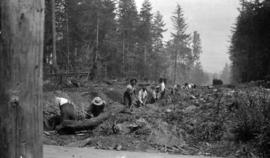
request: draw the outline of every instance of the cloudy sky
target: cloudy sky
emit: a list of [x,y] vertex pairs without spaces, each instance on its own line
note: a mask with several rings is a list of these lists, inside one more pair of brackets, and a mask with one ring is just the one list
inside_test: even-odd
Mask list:
[[[168,30],[164,35],[167,41],[170,37],[170,32],[173,31],[171,20],[172,14],[176,7],[177,2],[181,6],[184,12],[184,16],[189,28],[188,30],[190,33],[195,30],[199,32],[201,36],[203,51],[201,58],[201,60],[204,70],[214,73],[219,72],[223,69],[225,63],[229,63],[228,53],[227,55],[231,33],[232,26],[234,25],[236,17],[238,16],[239,0],[149,0],[152,2],[153,12],[159,10],[162,14]],[[144,0],[135,0],[139,10]]]

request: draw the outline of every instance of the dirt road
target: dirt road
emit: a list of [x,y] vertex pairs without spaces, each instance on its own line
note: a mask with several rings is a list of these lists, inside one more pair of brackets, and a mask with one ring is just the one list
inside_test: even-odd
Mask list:
[[[117,151],[98,150],[90,148],[73,148],[69,147],[53,146],[46,146],[48,145],[44,146],[44,158],[208,158],[210,157],[200,156],[190,156],[174,155],[155,153],[149,153],[137,152]],[[211,157],[214,158],[218,158],[216,157]]]

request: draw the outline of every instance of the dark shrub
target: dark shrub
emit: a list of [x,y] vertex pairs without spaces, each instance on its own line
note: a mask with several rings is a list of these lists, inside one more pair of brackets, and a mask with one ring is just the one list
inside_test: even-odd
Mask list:
[[219,79],[213,79],[212,84],[215,85],[223,85],[223,81]]
[[267,92],[262,89],[260,90],[256,90],[252,92],[246,92],[241,94],[236,97],[239,107],[233,115],[232,120],[232,126],[233,130],[232,131],[234,135],[234,142],[248,144],[256,149],[259,155],[263,157],[270,157],[270,101],[269,92]]

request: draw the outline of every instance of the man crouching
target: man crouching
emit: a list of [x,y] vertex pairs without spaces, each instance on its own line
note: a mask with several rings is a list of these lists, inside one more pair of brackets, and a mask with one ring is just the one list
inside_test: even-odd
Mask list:
[[65,120],[76,120],[76,115],[75,108],[73,104],[74,103],[71,103],[68,99],[60,97],[56,97],[55,100],[56,100],[56,104],[58,105],[60,109],[61,123]]
[[99,97],[95,97],[92,101],[88,109],[87,110],[87,114],[86,118],[88,119],[99,116],[103,111],[104,113],[104,109],[106,105],[106,102]]
[[[76,112],[74,104],[72,102],[65,98],[59,97],[55,97],[56,106],[57,105],[58,105],[60,109],[60,125],[59,127],[61,127],[61,125],[62,125],[64,121],[69,120],[76,120],[77,116],[76,118]],[[74,130],[70,128],[60,128],[61,130],[57,132],[64,134],[73,134],[74,132]]]
[[145,106],[146,105],[148,93],[147,92],[146,85],[142,85],[142,87],[139,92],[138,95],[138,100],[137,105],[140,106]]

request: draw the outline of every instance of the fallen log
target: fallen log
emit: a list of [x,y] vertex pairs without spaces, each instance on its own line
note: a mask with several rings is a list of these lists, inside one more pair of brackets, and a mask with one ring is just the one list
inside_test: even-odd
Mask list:
[[102,81],[108,85],[113,85],[113,81],[105,80]]
[[113,106],[113,104],[103,113],[102,113],[97,117],[89,119],[81,120],[64,120],[61,125],[60,125],[56,127],[57,131],[63,131],[65,130],[72,131],[87,130],[92,129],[96,127],[104,121],[117,114],[118,113],[122,112],[126,109],[125,108],[123,105],[115,104]]
[[88,75],[88,72],[70,72],[68,73],[58,73],[48,74],[44,74],[44,76],[48,77],[63,76],[70,76],[68,77],[73,76],[84,76]]

